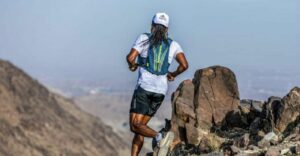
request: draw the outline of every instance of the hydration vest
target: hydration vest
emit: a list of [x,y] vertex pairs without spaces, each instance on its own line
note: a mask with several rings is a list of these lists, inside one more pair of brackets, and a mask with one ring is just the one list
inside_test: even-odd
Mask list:
[[[170,46],[172,41],[169,37],[167,41],[168,42],[163,42],[160,44],[154,46],[150,46],[149,44],[149,47],[146,58],[139,55],[138,62],[138,63],[141,67],[145,69],[151,73],[157,75],[164,75],[168,73],[168,70],[170,65],[168,61]],[[150,34],[146,34],[149,38],[150,38]]]

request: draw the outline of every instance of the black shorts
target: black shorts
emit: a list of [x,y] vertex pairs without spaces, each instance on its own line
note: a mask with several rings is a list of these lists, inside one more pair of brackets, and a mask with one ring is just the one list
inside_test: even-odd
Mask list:
[[147,115],[152,117],[156,112],[162,103],[164,99],[165,96],[162,94],[151,92],[145,90],[139,86],[134,92],[131,103],[130,112],[131,113],[135,113]]

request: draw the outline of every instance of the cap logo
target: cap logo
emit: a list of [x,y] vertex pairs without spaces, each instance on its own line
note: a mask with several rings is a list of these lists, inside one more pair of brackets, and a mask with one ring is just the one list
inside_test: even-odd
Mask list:
[[158,17],[160,18],[158,19],[166,21],[166,17],[163,15],[162,15]]

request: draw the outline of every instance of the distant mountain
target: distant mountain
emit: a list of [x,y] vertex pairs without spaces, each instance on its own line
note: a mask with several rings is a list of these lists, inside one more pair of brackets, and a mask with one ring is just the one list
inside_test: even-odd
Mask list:
[[84,112],[74,104],[72,100],[67,99],[61,96],[50,92],[43,86],[29,76],[24,72],[7,61],[0,60],[0,155],[7,156],[97,156],[105,156],[128,155],[129,151],[128,144],[123,139],[113,132],[112,128],[106,125],[98,118]]

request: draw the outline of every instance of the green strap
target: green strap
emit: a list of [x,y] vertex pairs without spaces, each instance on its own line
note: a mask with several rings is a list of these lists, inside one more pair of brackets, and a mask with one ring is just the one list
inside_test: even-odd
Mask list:
[[153,47],[154,59],[153,60],[154,62],[153,63],[155,72],[157,68],[157,51],[155,47]]
[[153,46],[154,58],[154,70],[157,71],[161,71],[162,63],[163,62],[165,58],[166,52],[169,48],[167,48],[162,54],[162,49],[163,45],[162,44],[159,46],[158,55],[157,52],[157,48],[154,48]]
[[162,47],[162,43],[159,48],[159,51],[157,59],[156,71],[160,70],[159,69],[159,67],[161,63],[161,57]]
[[163,53],[161,58],[163,58],[159,61],[162,63],[160,63],[158,68],[160,73],[161,69],[161,68],[166,57],[167,51],[169,51],[169,46],[168,49],[167,47]]

